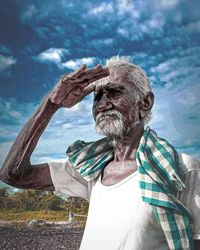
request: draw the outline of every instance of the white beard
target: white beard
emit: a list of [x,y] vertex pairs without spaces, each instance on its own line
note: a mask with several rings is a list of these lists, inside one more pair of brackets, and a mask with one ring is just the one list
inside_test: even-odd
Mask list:
[[138,124],[138,121],[136,121],[132,124],[130,124],[127,128],[125,125],[125,120],[122,114],[119,112],[115,110],[109,110],[102,113],[99,113],[96,118],[96,129],[97,133],[104,135],[108,137],[115,138],[122,138],[123,136],[128,134],[132,128]]

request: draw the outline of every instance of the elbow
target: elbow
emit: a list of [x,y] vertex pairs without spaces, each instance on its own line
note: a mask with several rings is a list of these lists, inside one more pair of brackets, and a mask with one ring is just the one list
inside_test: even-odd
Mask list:
[[3,166],[0,170],[0,181],[1,181],[9,185],[14,186],[16,187],[22,178],[23,178],[24,172],[25,167],[21,164],[19,164],[16,160],[15,164],[11,163],[8,160],[7,162],[5,161]]
[[2,171],[0,173],[0,181],[4,182],[5,183],[10,185],[10,184],[12,181],[12,179],[9,174]]
[[0,173],[0,181],[1,181],[7,184],[12,186],[16,186],[17,179],[16,176],[13,175],[7,171],[5,171],[1,170]]

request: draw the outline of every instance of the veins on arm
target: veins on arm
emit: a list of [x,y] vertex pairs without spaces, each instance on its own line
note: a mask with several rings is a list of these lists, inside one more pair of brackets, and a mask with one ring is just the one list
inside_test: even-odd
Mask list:
[[53,185],[50,177],[48,164],[33,165],[30,163],[30,159],[31,155],[34,150],[41,135],[48,124],[51,118],[58,108],[58,106],[50,102],[48,96],[44,100],[40,106],[24,126],[19,134],[16,139],[8,154],[0,171],[0,180],[12,186],[22,188],[27,188],[40,189],[47,190],[52,189]]

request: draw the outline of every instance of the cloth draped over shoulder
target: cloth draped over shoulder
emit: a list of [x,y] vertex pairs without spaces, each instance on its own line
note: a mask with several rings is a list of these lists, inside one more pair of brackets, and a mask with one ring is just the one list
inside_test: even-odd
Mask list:
[[[136,159],[138,167],[139,177],[139,184],[141,192],[141,196],[143,201],[151,205],[154,214],[158,220],[161,226],[170,250],[171,249],[180,250],[182,249],[187,250],[194,250],[192,232],[191,228],[192,218],[188,209],[177,199],[175,195],[177,191],[182,191],[185,187],[184,182],[185,176],[180,164],[178,154],[174,147],[165,140],[157,136],[156,132],[147,127],[145,130],[140,142],[136,155]],[[94,142],[77,141],[67,149],[67,155],[74,168],[88,181],[89,181],[97,177],[105,166],[114,159],[114,152],[112,143],[107,137]]]

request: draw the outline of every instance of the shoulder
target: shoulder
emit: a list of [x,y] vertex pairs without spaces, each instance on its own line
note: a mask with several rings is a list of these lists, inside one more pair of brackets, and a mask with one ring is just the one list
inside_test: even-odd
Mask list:
[[71,164],[68,160],[57,160],[59,161],[49,162],[48,163],[52,179],[56,180],[54,179],[61,181],[62,179],[64,183],[65,182],[70,178],[70,181],[72,177],[81,183],[86,184],[87,182]]
[[89,196],[90,192],[89,188],[88,183],[74,168],[68,160],[57,161],[51,162],[48,163],[49,166],[51,179],[55,189],[55,194],[64,196],[65,197],[73,196],[78,197],[85,198],[83,199],[89,200]]
[[179,156],[180,162],[184,169],[186,173],[192,171],[200,171],[200,160],[196,158],[193,156],[189,155],[185,153],[179,153]]
[[179,194],[179,198],[183,205],[189,209],[192,215],[193,219],[193,238],[196,239],[200,239],[200,161],[196,158],[190,155],[184,153],[180,153],[179,156],[181,164],[186,174],[185,185],[185,189],[180,193]]

